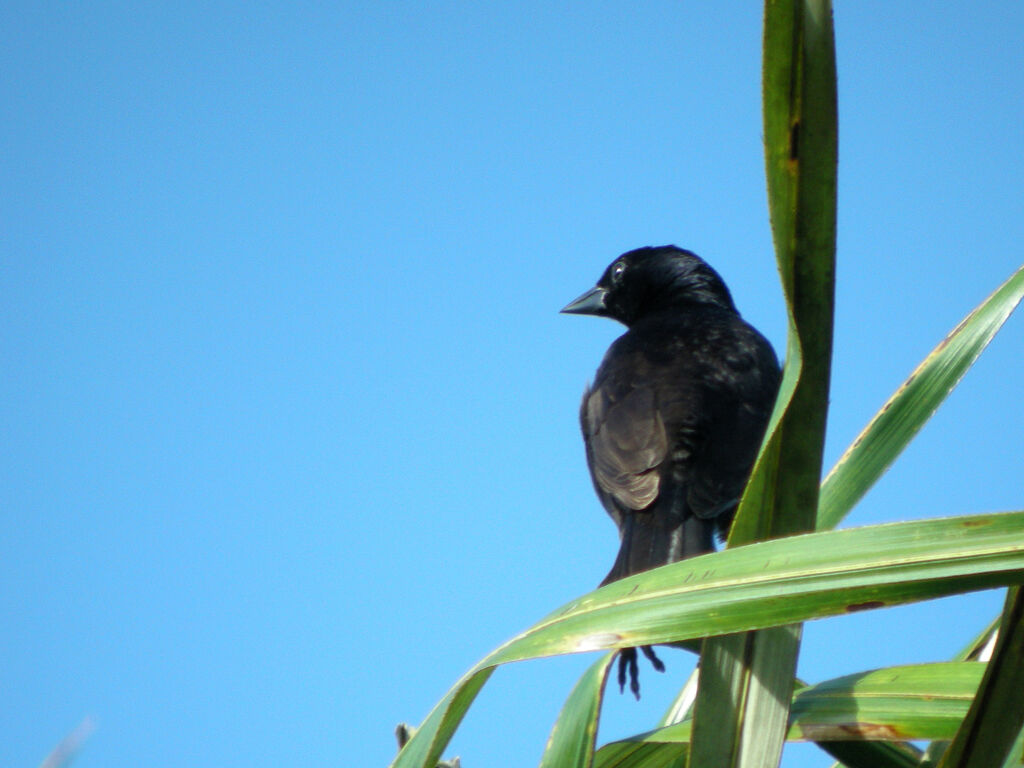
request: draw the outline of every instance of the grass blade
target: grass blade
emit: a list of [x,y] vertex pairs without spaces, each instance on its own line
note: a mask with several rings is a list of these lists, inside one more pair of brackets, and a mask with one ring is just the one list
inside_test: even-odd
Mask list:
[[462,677],[434,708],[423,723],[401,750],[396,758],[391,764],[392,768],[411,768],[415,766],[419,768],[434,768],[440,759],[441,755],[475,697],[494,671],[493,665],[475,668]]
[[1024,511],[878,525],[777,539],[693,558],[623,579],[577,599],[495,651],[486,662],[497,663],[549,655],[659,643],[781,625],[825,616],[1014,583],[1024,578],[1024,538]]
[[[786,372],[770,435],[754,470],[729,540],[730,546],[815,529],[831,366],[836,230],[837,111],[834,38],[829,0],[768,0],[765,4],[763,65],[765,150],[771,224],[789,320]],[[801,632],[799,627],[779,628],[746,636],[708,638],[702,652],[690,764],[692,768],[775,768],[780,758]]]
[[1018,270],[965,318],[925,359],[887,402],[850,446],[826,477],[822,485],[817,526],[819,530],[835,527],[887,469],[956,386],[1024,296],[1024,267]]
[[[887,668],[842,677],[802,689],[793,698],[786,738],[791,741],[899,741],[953,737],[969,708],[984,674],[984,665],[976,662],[947,662]],[[691,722],[684,722],[640,735],[626,741],[649,743],[686,743],[692,739]]]
[[608,670],[616,654],[607,654],[589,667],[580,679],[569,696],[553,728],[540,763],[540,768],[589,768],[593,759],[601,703]]
[[651,743],[619,741],[603,746],[597,753],[594,764],[595,768],[686,768],[689,755],[689,744],[679,743]]
[[984,665],[976,662],[947,662],[888,668],[838,678],[807,688],[795,697],[789,738],[795,740],[832,741],[902,741],[950,738],[957,730],[973,699],[984,672]]
[[940,768],[983,768],[1003,763],[1014,744],[1016,737],[1024,725],[1024,696],[1020,695],[1024,687],[1024,591],[1015,586],[1008,591],[998,638],[992,658],[986,666],[985,674],[974,703],[939,764]]
[[1002,764],[1002,768],[1019,768],[1024,762],[1024,728],[1018,735],[1006,759]]
[[1024,511],[891,524],[802,535],[739,547],[675,563],[615,582],[569,604],[494,651],[463,677],[434,709],[392,765],[404,768],[433,766],[475,696],[497,664],[543,656],[660,643],[782,625],[859,610],[1024,582]]
[[920,752],[911,745],[900,743],[857,741],[834,741],[830,742],[817,742],[818,746],[839,762],[835,768],[920,768]]

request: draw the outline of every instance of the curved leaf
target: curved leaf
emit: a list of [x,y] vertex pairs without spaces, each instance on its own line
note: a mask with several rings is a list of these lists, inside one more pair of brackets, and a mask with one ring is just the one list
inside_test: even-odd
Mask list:
[[414,766],[435,766],[448,743],[475,697],[494,671],[493,665],[482,668],[475,668],[461,678],[431,712],[409,741],[405,744],[392,764],[394,768]]
[[1024,512],[1015,512],[889,524],[803,535],[757,543],[685,560],[624,579],[577,599],[493,652],[481,666],[540,656],[659,643],[781,625],[836,614],[1015,583],[1024,578]]
[[465,675],[434,709],[392,765],[404,768],[433,766],[474,697],[497,664],[543,656],[675,641],[690,638],[783,625],[805,620],[1024,581],[1024,511],[873,526],[776,539],[685,560],[615,582],[571,603],[500,647]]
[[958,732],[939,763],[940,768],[981,768],[1002,764],[1009,754],[1024,723],[1024,698],[1020,695],[1024,686],[1024,594],[1018,586],[1008,590],[998,637],[992,657],[987,665],[978,695]]
[[615,657],[613,653],[607,654],[589,667],[571,692],[553,728],[540,763],[540,768],[584,768],[592,763],[601,705],[608,669]]
[[686,768],[689,756],[689,743],[666,743],[618,741],[601,747],[596,754],[594,764],[595,768]]
[[874,417],[838,461],[826,477],[821,488],[817,528],[821,530],[835,527],[887,469],[956,386],[1024,296],[1024,266],[1018,270],[965,318],[921,363]]
[[[985,670],[985,665],[977,662],[946,662],[887,668],[845,676],[802,689],[793,698],[787,735],[788,741],[895,741],[950,738],[955,734],[970,706]],[[624,740],[628,742],[659,743],[687,743],[691,737],[691,722],[687,721]]]

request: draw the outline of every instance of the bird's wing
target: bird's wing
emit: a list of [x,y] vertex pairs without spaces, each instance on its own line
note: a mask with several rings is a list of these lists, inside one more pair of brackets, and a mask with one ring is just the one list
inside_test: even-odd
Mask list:
[[752,328],[743,323],[735,329],[740,339],[733,343],[730,354],[721,358],[715,387],[707,392],[703,400],[703,414],[708,423],[707,432],[714,437],[704,441],[695,455],[687,495],[688,505],[699,518],[718,518],[727,526],[742,493],[760,445],[774,402],[780,376],[778,364],[770,347]]
[[617,392],[609,385],[589,389],[585,392],[581,408],[581,424],[587,450],[588,462],[596,487],[627,509],[641,510],[649,506],[658,496],[661,479],[657,470],[668,454],[668,441],[664,424],[658,410],[655,393],[651,387],[635,386]]

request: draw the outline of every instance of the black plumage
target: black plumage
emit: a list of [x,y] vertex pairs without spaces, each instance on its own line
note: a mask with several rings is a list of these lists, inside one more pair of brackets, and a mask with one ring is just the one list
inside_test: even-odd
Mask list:
[[[588,465],[598,497],[619,528],[621,541],[618,557],[602,584],[695,555],[714,551],[714,535],[726,536],[767,424],[780,382],[779,364],[770,343],[740,316],[720,275],[697,255],[673,246],[639,249],[623,254],[608,267],[594,288],[561,310],[567,313],[610,317],[629,329],[611,345],[583,398],[580,417]],[[627,668],[633,693],[639,695],[635,649],[623,649],[619,663],[619,683],[623,687]],[[648,647],[643,651],[659,670],[664,668]]]

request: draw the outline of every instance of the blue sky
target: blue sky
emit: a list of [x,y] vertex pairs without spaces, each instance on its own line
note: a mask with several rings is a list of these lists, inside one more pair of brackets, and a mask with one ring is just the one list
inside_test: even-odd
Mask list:
[[[759,105],[760,7],[750,3],[234,4],[12,3],[0,8],[0,355],[0,501],[5,529],[0,541],[0,765],[33,766],[86,715],[98,724],[76,766],[385,765],[394,754],[393,725],[419,721],[459,675],[495,646],[601,580],[615,555],[617,534],[591,492],[576,423],[578,396],[619,328],[607,321],[557,315],[622,250],[672,242],[699,252],[723,273],[743,314],[782,349],[785,328],[766,215]],[[837,13],[841,152],[836,345],[827,456],[829,466],[900,381],[951,327],[1020,264],[1024,231],[1024,8],[1017,3],[944,4],[841,3]],[[1018,315],[848,524],[1021,508],[1024,322]],[[799,670],[810,681],[889,664],[945,659],[971,638],[1001,605],[998,592],[809,624]],[[513,664],[492,677],[452,745],[467,767],[533,765],[564,697],[592,655]],[[611,695],[602,724],[601,741],[649,728],[693,665],[686,653],[666,651],[667,675],[644,674],[644,701]],[[814,746],[786,749],[788,768],[831,764]]]

